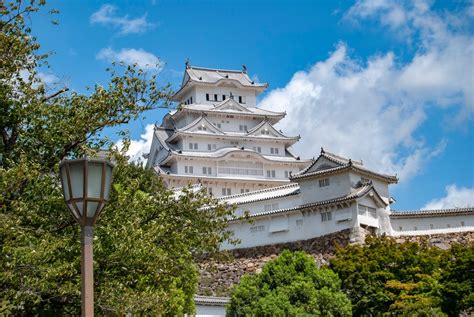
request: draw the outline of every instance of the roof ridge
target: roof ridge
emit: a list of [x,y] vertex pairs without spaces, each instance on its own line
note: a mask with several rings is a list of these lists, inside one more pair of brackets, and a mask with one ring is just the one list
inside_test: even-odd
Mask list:
[[[347,161],[347,162],[351,161],[352,163],[359,164],[363,166],[363,162],[360,160],[361,161],[350,159],[352,158],[346,158],[337,154],[323,150],[321,154],[322,156],[327,158],[330,159],[334,159],[343,161]],[[342,162],[343,164],[347,164],[346,162]],[[328,156],[330,157],[327,157]]]
[[216,71],[216,72],[220,71],[225,72],[240,73],[247,74],[242,71],[244,70],[235,70],[227,69],[211,68],[207,67],[193,66],[190,65],[188,69],[192,69],[212,71]]
[[474,212],[474,206],[470,207],[460,207],[448,208],[432,209],[428,209],[408,210],[391,210],[393,214],[394,213],[402,214],[405,213],[426,212],[438,212],[457,211],[466,211],[473,210]]

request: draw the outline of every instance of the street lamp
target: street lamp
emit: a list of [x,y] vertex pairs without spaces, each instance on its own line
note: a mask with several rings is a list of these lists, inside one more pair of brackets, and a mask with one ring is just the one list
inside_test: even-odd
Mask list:
[[113,164],[106,160],[100,159],[85,158],[70,160],[63,160],[60,164],[60,173],[65,201],[73,216],[81,227],[81,249],[82,253],[81,264],[82,286],[82,316],[88,317],[94,315],[93,280],[93,226],[109,198],[112,176]]

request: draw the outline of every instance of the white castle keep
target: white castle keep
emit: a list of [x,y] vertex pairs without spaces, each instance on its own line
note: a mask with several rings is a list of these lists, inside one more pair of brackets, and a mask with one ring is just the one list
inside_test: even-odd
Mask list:
[[[394,201],[389,192],[389,185],[399,182],[396,177],[367,169],[362,162],[341,157],[321,149],[319,157],[314,160],[302,159],[291,151],[291,146],[299,140],[299,136],[287,136],[273,126],[286,114],[257,108],[256,97],[266,89],[269,85],[255,82],[248,76],[246,67],[239,71],[193,67],[187,63],[181,87],[173,98],[179,104],[177,109],[166,115],[161,126],[156,127],[146,166],[156,172],[170,188],[177,188],[191,184],[204,189],[222,202],[237,205],[236,218],[230,221],[230,228],[241,242],[238,246],[222,245],[223,249],[251,247],[309,239],[344,230],[350,230],[352,242],[363,241],[366,233],[392,235],[423,235],[474,230],[474,208],[461,208],[445,210],[391,211],[390,206]],[[247,211],[252,221],[241,219]]]

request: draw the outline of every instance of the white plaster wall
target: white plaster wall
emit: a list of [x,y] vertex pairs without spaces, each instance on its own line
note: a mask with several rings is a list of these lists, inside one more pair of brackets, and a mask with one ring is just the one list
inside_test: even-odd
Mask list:
[[[245,96],[245,103],[242,105],[249,107],[256,107],[256,91],[253,89],[241,89],[234,86],[219,86],[217,87],[196,87],[197,92],[196,97],[197,103],[206,104],[215,104],[214,98],[214,94],[218,94],[218,102],[222,102],[222,95],[226,95],[227,100],[229,97],[231,91],[234,96],[234,100],[238,101],[238,96]],[[210,101],[206,101],[206,93],[209,93],[210,97]]]
[[[326,200],[335,198],[340,197],[346,195],[350,192],[351,188],[350,180],[347,172],[343,174],[339,174],[318,178],[311,178],[299,180],[301,194],[302,196],[302,203],[304,204]],[[328,177],[330,181],[330,185],[325,187],[319,187],[319,179],[323,179]]]
[[[296,212],[286,215],[288,218],[288,230],[284,231],[271,233],[269,230],[272,219],[272,216],[254,218],[254,223],[248,223],[247,221],[231,222],[229,229],[234,232],[234,237],[240,239],[241,243],[237,246],[233,246],[226,243],[221,246],[222,250],[238,248],[244,248],[288,242],[308,239],[316,237],[351,228],[353,221],[349,220],[345,221],[339,221],[335,220],[338,213],[351,213],[351,207],[338,210],[332,209],[332,221],[321,222],[321,212],[305,212],[304,214],[300,212]],[[264,225],[264,231],[260,232],[251,232],[251,227],[261,226]],[[297,226],[297,220],[303,220],[301,226]]]
[[[442,229],[447,229],[449,224],[451,228],[457,228],[462,227],[461,222],[464,222],[464,227],[474,226],[474,215],[452,215],[450,216],[439,216],[435,217],[433,216],[402,218],[391,218],[391,223],[393,231],[410,231],[419,230]],[[434,225],[432,229],[430,225]]]
[[226,314],[225,306],[214,306],[202,304],[196,304],[196,317],[216,317],[225,316]]

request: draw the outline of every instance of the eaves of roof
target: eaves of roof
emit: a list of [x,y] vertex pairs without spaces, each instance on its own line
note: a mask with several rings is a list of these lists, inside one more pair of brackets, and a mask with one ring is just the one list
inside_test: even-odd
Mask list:
[[458,216],[459,215],[474,215],[474,207],[467,207],[465,208],[457,208],[445,209],[425,210],[421,210],[399,211],[394,211],[390,214],[390,218],[399,219],[408,218],[433,217],[451,216],[454,215]]
[[[350,201],[355,200],[364,196],[373,190],[376,194],[381,199],[374,187],[370,184],[367,184],[356,191],[344,196],[322,201],[305,204],[300,205],[293,207],[281,209],[267,211],[250,215],[249,217],[252,218],[267,216],[284,213],[296,211],[301,211],[307,209],[318,207],[323,207],[340,203],[344,203]],[[246,218],[244,217],[240,217],[236,218],[230,220],[232,221],[238,221]]]

